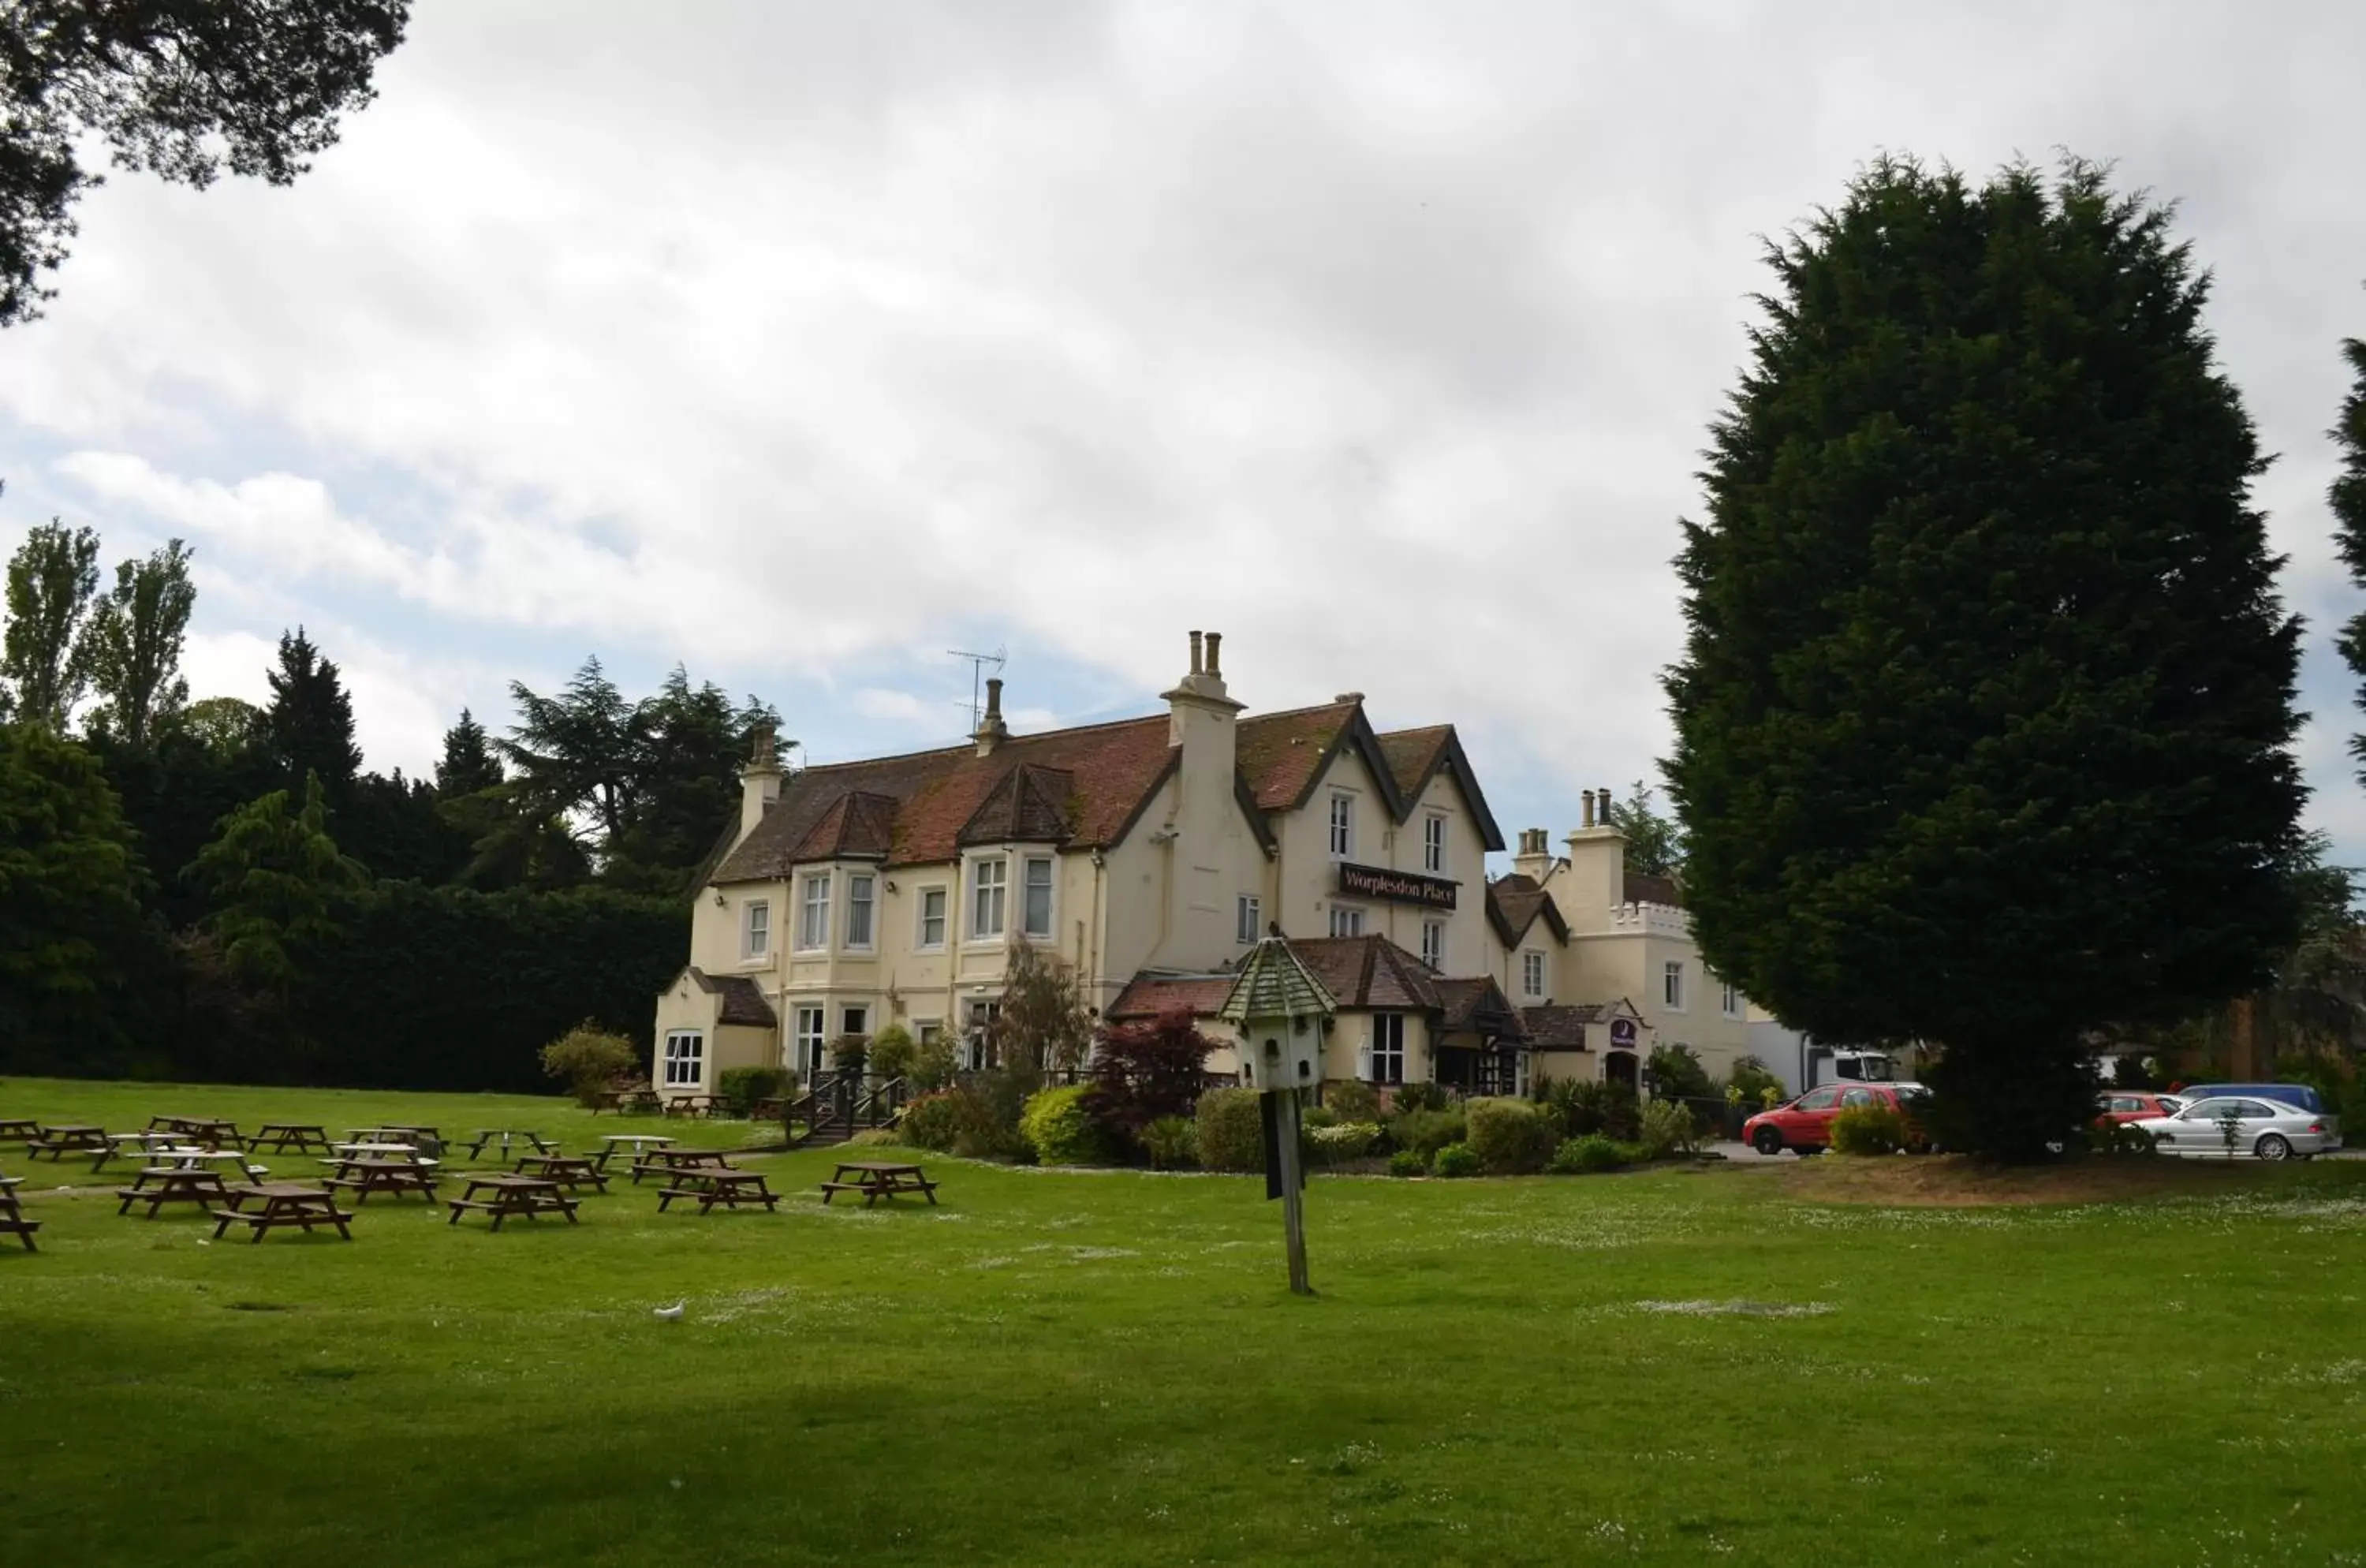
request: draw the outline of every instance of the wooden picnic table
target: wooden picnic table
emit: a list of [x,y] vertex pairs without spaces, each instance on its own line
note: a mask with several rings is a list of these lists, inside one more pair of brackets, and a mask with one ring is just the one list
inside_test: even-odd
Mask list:
[[448,1201],[451,1213],[446,1225],[453,1225],[468,1211],[486,1212],[491,1218],[491,1229],[497,1232],[505,1219],[520,1213],[533,1220],[544,1213],[562,1213],[570,1224],[578,1224],[578,1201],[560,1190],[559,1182],[547,1178],[513,1174],[493,1173],[468,1177],[463,1198]]
[[701,1093],[673,1096],[664,1099],[662,1111],[665,1116],[711,1117],[722,1102],[720,1096]]
[[694,1199],[704,1215],[719,1204],[735,1209],[744,1204],[760,1204],[769,1212],[775,1211],[779,1196],[769,1191],[764,1173],[726,1168],[676,1168],[670,1184],[659,1192],[659,1212],[665,1212],[675,1198]]
[[919,1164],[887,1162],[840,1162],[831,1180],[821,1185],[826,1207],[839,1190],[863,1194],[867,1209],[879,1199],[908,1192],[919,1192],[926,1196],[931,1207],[937,1205],[936,1184],[927,1179]]
[[323,1124],[281,1123],[262,1123],[250,1141],[250,1147],[255,1152],[289,1153],[328,1152],[330,1145]]
[[42,1130],[40,1123],[35,1119],[24,1118],[0,1119],[0,1141],[29,1141],[39,1136]]
[[[252,1228],[251,1241],[259,1243],[269,1229],[298,1226],[308,1234],[316,1225],[332,1225],[343,1239],[351,1240],[348,1225],[353,1214],[336,1208],[333,1190],[291,1182],[276,1182],[228,1189],[225,1207],[215,1211],[215,1239],[220,1239],[233,1223],[244,1223]],[[257,1206],[250,1212],[250,1202]]]
[[525,1153],[519,1156],[515,1168],[517,1174],[528,1174],[577,1190],[588,1184],[604,1195],[607,1190],[607,1178],[590,1156],[569,1156],[554,1153]]
[[648,1149],[670,1145],[676,1141],[671,1135],[640,1134],[607,1134],[602,1136],[602,1148],[592,1156],[604,1172],[612,1156],[628,1146],[635,1160],[644,1159]]
[[330,1190],[345,1189],[354,1192],[357,1207],[373,1192],[388,1192],[399,1199],[405,1192],[419,1191],[434,1201],[436,1192],[434,1167],[413,1160],[359,1156],[341,1160],[337,1172],[323,1184]]
[[0,1235],[13,1234],[17,1235],[25,1251],[38,1251],[32,1235],[40,1228],[40,1222],[24,1220],[19,1201],[14,1190],[22,1184],[22,1179],[0,1176]]
[[147,1168],[138,1173],[131,1187],[118,1189],[118,1216],[128,1214],[135,1201],[148,1204],[146,1218],[153,1220],[163,1204],[189,1201],[202,1205],[229,1201],[230,1191],[219,1170],[200,1166],[175,1165]]
[[137,1156],[145,1161],[151,1155],[177,1145],[177,1134],[154,1132],[106,1134],[107,1147],[98,1153],[93,1166],[94,1173],[104,1168],[111,1158]]
[[69,1153],[105,1154],[110,1147],[104,1128],[85,1125],[51,1125],[42,1128],[38,1136],[28,1142],[28,1159],[36,1159],[45,1153],[57,1164]]
[[242,1146],[245,1141],[235,1122],[219,1118],[179,1116],[151,1117],[149,1130],[170,1132],[190,1141],[217,1146],[224,1143]]
[[152,1146],[143,1152],[148,1165],[153,1168],[186,1169],[209,1169],[226,1166],[234,1167],[242,1179],[251,1183],[262,1180],[269,1172],[269,1168],[248,1160],[244,1152],[237,1149],[218,1150],[196,1147]]
[[513,1139],[529,1143],[536,1154],[557,1154],[559,1147],[555,1142],[546,1139],[535,1131],[503,1129],[478,1129],[467,1148],[468,1157],[473,1161],[481,1157],[485,1148],[498,1140],[501,1150],[500,1157],[505,1161],[511,1158]]
[[662,1110],[662,1100],[651,1086],[643,1086],[612,1089],[599,1095],[591,1108],[595,1116],[603,1109],[613,1110],[620,1113]]
[[645,1175],[672,1176],[687,1169],[730,1169],[729,1150],[669,1146],[651,1150],[631,1168],[634,1184],[637,1185]]

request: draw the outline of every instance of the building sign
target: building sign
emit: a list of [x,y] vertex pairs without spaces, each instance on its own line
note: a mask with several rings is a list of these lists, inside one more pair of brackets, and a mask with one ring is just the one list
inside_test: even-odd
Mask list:
[[1609,1029],[1610,1042],[1614,1048],[1633,1049],[1637,1042],[1637,1025],[1634,1020],[1628,1018],[1616,1018],[1610,1021]]
[[1422,874],[1392,871],[1343,863],[1338,867],[1337,891],[1343,895],[1421,905],[1425,907],[1450,910],[1456,908],[1458,883]]

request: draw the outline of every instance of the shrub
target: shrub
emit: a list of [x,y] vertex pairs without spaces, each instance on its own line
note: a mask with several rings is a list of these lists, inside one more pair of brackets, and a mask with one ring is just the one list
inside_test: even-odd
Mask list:
[[883,1079],[908,1077],[912,1072],[918,1047],[908,1031],[899,1024],[890,1024],[872,1038],[869,1058],[869,1068]]
[[1461,1142],[1468,1134],[1465,1114],[1459,1108],[1438,1108],[1401,1111],[1390,1122],[1390,1131],[1397,1148],[1411,1150],[1426,1159],[1446,1145]]
[[1188,1168],[1197,1163],[1196,1129],[1191,1120],[1184,1116],[1169,1115],[1155,1119],[1144,1128],[1140,1142],[1155,1169]]
[[903,1140],[895,1127],[865,1128],[851,1135],[847,1141],[849,1145],[869,1147],[899,1145]]
[[1112,1150],[1131,1151],[1140,1148],[1142,1130],[1157,1118],[1189,1116],[1200,1097],[1208,1045],[1189,1011],[1176,1011],[1148,1022],[1118,1026],[1102,1033],[1092,1065],[1087,1111]]
[[1698,1151],[1699,1125],[1691,1109],[1674,1100],[1654,1100],[1642,1108],[1638,1141],[1646,1159],[1664,1158],[1673,1154],[1693,1155]]
[[733,1115],[744,1118],[751,1116],[759,1100],[783,1095],[788,1075],[779,1067],[744,1066],[724,1069],[717,1080],[717,1095]]
[[1042,1084],[1038,1075],[1017,1068],[1002,1067],[980,1073],[948,1092],[959,1122],[951,1152],[968,1157],[1029,1158],[1034,1150],[1019,1131],[1026,1100]]
[[1557,1138],[1569,1136],[1574,1130],[1572,1121],[1581,1085],[1576,1079],[1555,1079],[1539,1076],[1532,1087],[1532,1097],[1554,1131]]
[[1835,1115],[1830,1129],[1831,1147],[1837,1153],[1847,1155],[1884,1155],[1898,1152],[1908,1142],[1909,1131],[1905,1117],[1892,1106],[1879,1103],[1849,1107]]
[[1705,1099],[1714,1097],[1717,1090],[1694,1048],[1683,1043],[1654,1046],[1649,1056],[1646,1067],[1653,1074],[1654,1096],[1671,1099]]
[[1089,1086],[1071,1085],[1041,1089],[1027,1100],[1020,1122],[1020,1132],[1042,1165],[1087,1165],[1107,1162],[1110,1147],[1086,1105]]
[[1414,1081],[1394,1086],[1391,1100],[1391,1111],[1400,1113],[1410,1111],[1438,1111],[1448,1107],[1450,1100],[1443,1089],[1434,1082]]
[[1224,1089],[1201,1095],[1196,1111],[1195,1145],[1200,1165],[1211,1171],[1256,1172],[1264,1169],[1263,1133],[1258,1091],[1247,1089]]
[[1359,1158],[1370,1154],[1380,1138],[1382,1130],[1377,1122],[1342,1122],[1311,1130],[1308,1134],[1309,1147],[1315,1159],[1322,1164],[1335,1165]]
[[1388,1168],[1390,1176],[1403,1178],[1418,1177],[1425,1174],[1426,1165],[1423,1156],[1411,1149],[1398,1149],[1390,1157]]
[[841,1035],[832,1042],[828,1048],[833,1066],[841,1073],[860,1077],[865,1073],[870,1044],[869,1036],[850,1033]]
[[939,1152],[951,1152],[963,1125],[963,1109],[955,1094],[941,1092],[924,1095],[905,1104],[896,1125],[904,1141],[912,1145]]
[[641,1055],[625,1036],[603,1030],[587,1020],[541,1048],[540,1056],[545,1074],[566,1082],[579,1103],[588,1108],[599,1105],[613,1078],[634,1072],[641,1064]]
[[1617,1143],[1598,1133],[1570,1139],[1559,1146],[1548,1168],[1557,1174],[1592,1174],[1616,1169],[1627,1162]]
[[1482,1168],[1480,1158],[1468,1144],[1450,1143],[1438,1149],[1432,1159],[1430,1168],[1433,1174],[1442,1178],[1462,1178],[1478,1175]]
[[1572,1085],[1566,1130],[1578,1137],[1599,1132],[1617,1139],[1633,1139],[1639,1134],[1639,1105],[1635,1091],[1627,1085],[1602,1080],[1594,1080]]
[[944,1089],[954,1081],[959,1065],[954,1042],[949,1037],[940,1034],[937,1038],[918,1043],[915,1047],[913,1059],[907,1075],[915,1088],[926,1091]]
[[1554,1128],[1545,1113],[1525,1100],[1511,1099],[1482,1099],[1469,1102],[1466,1111],[1468,1146],[1490,1175],[1529,1175],[1542,1170],[1553,1153],[1555,1144]]
[[1753,1103],[1762,1103],[1764,1089],[1773,1089],[1780,1097],[1782,1081],[1755,1055],[1744,1055],[1735,1060],[1728,1071],[1727,1087],[1739,1090],[1741,1100]]
[[1383,1111],[1379,1093],[1371,1085],[1359,1079],[1349,1079],[1326,1085],[1324,1092],[1326,1103],[1344,1122],[1369,1122],[1378,1123],[1383,1120]]

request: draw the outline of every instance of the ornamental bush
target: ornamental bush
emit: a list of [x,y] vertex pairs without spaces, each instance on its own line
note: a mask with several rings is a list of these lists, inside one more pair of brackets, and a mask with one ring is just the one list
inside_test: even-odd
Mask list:
[[1436,1109],[1423,1109],[1400,1112],[1390,1123],[1390,1132],[1397,1148],[1412,1150],[1426,1159],[1446,1145],[1463,1142],[1467,1132],[1465,1113],[1460,1107]]
[[1087,1110],[1113,1151],[1139,1150],[1143,1130],[1156,1118],[1189,1116],[1200,1094],[1208,1043],[1189,1010],[1172,1012],[1152,1021],[1112,1027],[1102,1032],[1093,1060]]
[[786,1080],[786,1073],[779,1067],[742,1066],[724,1069],[717,1078],[717,1096],[731,1114],[743,1118],[750,1117],[758,1101],[781,1095]]
[[1390,1157],[1388,1169],[1390,1176],[1403,1178],[1419,1177],[1426,1173],[1426,1163],[1421,1155],[1410,1149],[1398,1149]]
[[1427,1081],[1409,1081],[1393,1087],[1391,1099],[1391,1111],[1396,1113],[1415,1111],[1446,1109],[1449,1102],[1449,1098],[1439,1085]]
[[1616,1169],[1628,1162],[1619,1146],[1614,1140],[1597,1133],[1567,1140],[1556,1150],[1548,1168],[1554,1174],[1594,1174]]
[[1380,1122],[1384,1118],[1379,1092],[1369,1084],[1358,1078],[1328,1084],[1324,1089],[1325,1103],[1343,1122]]
[[941,1092],[924,1095],[906,1103],[896,1125],[904,1142],[915,1146],[939,1152],[951,1152],[963,1127],[962,1107],[953,1094]]
[[872,1038],[869,1060],[870,1070],[882,1080],[906,1077],[911,1073],[918,1048],[910,1033],[903,1025],[891,1023]]
[[1142,1145],[1154,1168],[1164,1170],[1188,1168],[1197,1164],[1196,1130],[1190,1118],[1177,1115],[1157,1117],[1144,1128],[1141,1139]]
[[1069,1085],[1041,1089],[1027,1100],[1020,1122],[1020,1132],[1042,1165],[1089,1165],[1108,1162],[1109,1145],[1087,1108],[1087,1085]]
[[1527,1101],[1511,1099],[1482,1099],[1469,1102],[1466,1112],[1468,1145],[1487,1173],[1494,1175],[1526,1175],[1543,1170],[1555,1147],[1554,1128],[1544,1114]]
[[959,1067],[954,1041],[941,1033],[937,1038],[917,1043],[907,1075],[915,1088],[926,1091],[944,1089],[954,1081]]
[[1223,1089],[1202,1094],[1197,1108],[1195,1132],[1197,1156],[1201,1168],[1211,1170],[1257,1173],[1264,1169],[1263,1133],[1258,1091],[1248,1089]]
[[640,1055],[626,1037],[603,1030],[587,1020],[541,1048],[540,1057],[546,1075],[565,1081],[580,1104],[588,1107],[597,1106],[612,1080],[641,1066]]
[[1469,1145],[1458,1142],[1447,1145],[1437,1150],[1431,1162],[1431,1170],[1434,1175],[1443,1178],[1459,1178],[1479,1175],[1482,1168],[1480,1158]]
[[1675,1100],[1654,1100],[1642,1107],[1638,1140],[1645,1159],[1661,1159],[1675,1154],[1690,1155],[1698,1152],[1699,1124],[1690,1108]]
[[1837,1153],[1846,1155],[1884,1155],[1898,1152],[1907,1143],[1909,1132],[1905,1117],[1892,1106],[1879,1103],[1849,1107],[1835,1115],[1830,1129],[1831,1147]]
[[1316,1161],[1325,1165],[1335,1165],[1362,1157],[1371,1153],[1380,1138],[1382,1131],[1378,1122],[1343,1122],[1313,1129],[1307,1133],[1308,1146]]

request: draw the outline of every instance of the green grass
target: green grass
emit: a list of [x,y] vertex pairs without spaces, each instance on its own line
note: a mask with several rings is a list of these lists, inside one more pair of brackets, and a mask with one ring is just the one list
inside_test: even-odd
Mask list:
[[[39,1257],[0,1256],[0,1562],[648,1563],[659,1561],[1493,1563],[1547,1562],[2364,1563],[2366,1162],[2231,1174],[2218,1196],[2071,1208],[1900,1209],[1808,1204],[1766,1171],[1451,1183],[1318,1179],[1308,1199],[1314,1301],[1284,1292],[1277,1212],[1253,1179],[1018,1171],[930,1158],[946,1206],[870,1213],[817,1207],[825,1151],[766,1159],[792,1197],[780,1214],[658,1215],[648,1188],[586,1200],[583,1224],[445,1229],[440,1213],[372,1201],[348,1246],[325,1235],[200,1246],[197,1218],[117,1218],[111,1200],[55,1195],[51,1168],[0,1156],[47,1226]],[[14,1081],[0,1085],[0,1113],[130,1127],[164,1110],[265,1119],[533,1125],[574,1141],[621,1125],[544,1100]],[[1780,1309],[1751,1314],[1663,1310],[1703,1301]],[[727,1122],[692,1134],[734,1144],[749,1130]]]

